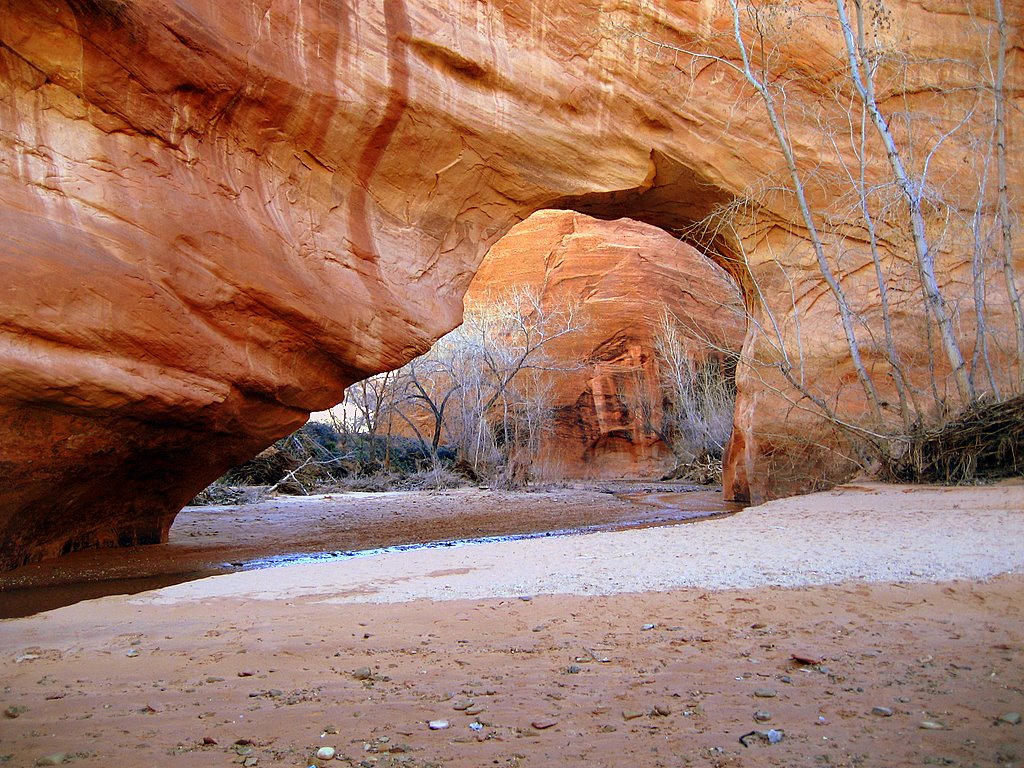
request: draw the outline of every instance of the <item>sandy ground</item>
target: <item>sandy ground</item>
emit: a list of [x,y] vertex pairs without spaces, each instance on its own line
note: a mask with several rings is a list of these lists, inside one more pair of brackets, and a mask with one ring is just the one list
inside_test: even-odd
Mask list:
[[258,567],[268,561],[279,563],[326,554],[401,546],[408,544],[530,534],[555,529],[582,529],[656,525],[689,517],[738,511],[742,506],[722,501],[721,493],[672,483],[633,483],[616,480],[599,486],[576,484],[523,493],[468,488],[429,492],[344,493],[300,497],[276,496],[263,501],[234,506],[188,507],[177,516],[167,544],[143,547],[80,551],[54,561],[39,562],[0,575],[0,618],[17,617],[70,604],[83,599],[138,592],[198,578]]
[[[1024,485],[976,489],[920,489],[868,486],[768,504],[723,519],[682,526],[400,553],[221,576],[128,597],[108,597],[28,618],[0,621],[1,761],[17,766],[62,760],[85,766],[219,765],[500,766],[801,766],[1024,765],[1024,510]],[[741,736],[770,728],[783,735],[777,743]],[[317,760],[316,749],[335,747],[336,761]],[[445,721],[448,727],[431,731],[429,721]]]

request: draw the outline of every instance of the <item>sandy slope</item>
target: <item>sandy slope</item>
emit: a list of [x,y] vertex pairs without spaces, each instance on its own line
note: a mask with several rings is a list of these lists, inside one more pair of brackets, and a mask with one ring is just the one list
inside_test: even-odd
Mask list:
[[[377,766],[812,766],[1011,765],[1024,763],[1024,726],[1010,723],[1024,707],[1024,485],[952,490],[868,487],[767,504],[725,520],[661,529],[420,552],[219,577],[134,596],[104,598],[30,618],[0,621],[0,704],[18,717],[0,717],[0,761],[22,767],[57,752],[81,766],[326,765],[312,757],[319,746],[337,747],[340,765]],[[745,732],[772,727],[785,733],[779,744],[738,742]],[[451,727],[430,731],[426,722],[441,719]],[[798,663],[793,653],[820,663]]]

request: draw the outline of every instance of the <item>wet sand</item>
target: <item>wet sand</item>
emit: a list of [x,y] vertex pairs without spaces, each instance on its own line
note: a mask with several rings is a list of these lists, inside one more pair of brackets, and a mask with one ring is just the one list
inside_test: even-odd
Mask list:
[[[1024,753],[1024,642],[1024,485],[979,489],[912,489],[871,486],[776,502],[723,519],[691,525],[414,552],[234,574],[129,597],[110,597],[0,624],[2,705],[17,717],[0,718],[0,760],[24,766],[58,753],[81,766],[335,765],[476,768],[483,766],[804,766],[1021,765]],[[783,735],[776,744],[761,738],[745,734],[772,729]],[[314,758],[325,745],[338,750],[333,762]],[[447,721],[448,728],[430,730],[429,721]]]

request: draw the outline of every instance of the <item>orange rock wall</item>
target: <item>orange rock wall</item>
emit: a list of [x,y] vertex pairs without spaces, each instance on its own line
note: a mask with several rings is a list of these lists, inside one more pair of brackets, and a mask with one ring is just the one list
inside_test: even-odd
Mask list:
[[[673,454],[645,421],[660,422],[661,394],[654,340],[664,310],[683,320],[696,331],[685,338],[687,349],[697,360],[726,349],[738,352],[744,337],[743,305],[739,290],[729,276],[702,254],[658,228],[628,220],[602,221],[570,211],[541,211],[516,226],[490,249],[467,293],[466,301],[483,301],[513,287],[524,286],[539,291],[546,308],[577,304],[584,324],[576,335],[555,341],[545,349],[555,365],[565,370],[552,374],[554,431],[541,441],[540,465],[553,476],[585,478],[626,477],[658,477],[674,467]],[[644,406],[653,411],[646,420]]]
[[[307,2],[300,0],[0,0],[0,470],[0,567],[83,547],[161,540],[181,505],[221,472],[302,423],[308,412],[332,405],[350,382],[413,357],[459,321],[461,296],[485,251],[514,224],[541,208],[566,207],[610,218],[626,216],[680,232],[722,204],[771,186],[781,167],[770,129],[737,70],[726,4],[715,2],[580,3],[567,0],[374,0]],[[991,61],[978,39],[993,40],[990,12],[947,1],[893,3],[887,33],[914,63],[942,54],[928,81],[894,77],[885,97],[942,118],[929,100],[971,90]],[[772,371],[747,369],[739,372],[738,447],[731,455],[731,493],[759,498],[808,487],[800,472],[808,460],[820,463],[827,478],[849,472],[826,445],[792,463],[794,441],[814,421],[777,397]],[[850,116],[821,71],[840,45],[823,3],[801,4],[799,27],[776,47],[775,75],[793,77],[787,120],[800,161],[816,173],[811,205],[832,200],[827,179],[841,177],[846,167],[822,145],[821,125],[848,125]],[[798,213],[787,195],[763,194],[754,224],[709,244],[744,285],[753,312],[774,306],[785,321],[787,296],[814,297],[822,292]],[[842,383],[849,375],[834,310],[816,301],[806,374],[836,379],[842,408],[856,415],[858,401]],[[933,159],[935,183],[949,195],[977,175],[970,136],[950,134]],[[967,267],[952,245],[940,268],[954,282]],[[1019,25],[1013,21],[1010,73],[1019,90]],[[787,284],[773,284],[780,260],[803,271]],[[790,6],[772,4],[774,24],[784,33]],[[1021,109],[1008,109],[1010,143],[1019,135]],[[770,359],[772,350],[748,336],[748,353]],[[921,128],[939,137],[949,126],[938,120]],[[1022,166],[1013,164],[1009,184],[1020,190]],[[907,332],[906,349],[920,348],[921,336]],[[783,322],[784,344],[795,344],[795,331]]]

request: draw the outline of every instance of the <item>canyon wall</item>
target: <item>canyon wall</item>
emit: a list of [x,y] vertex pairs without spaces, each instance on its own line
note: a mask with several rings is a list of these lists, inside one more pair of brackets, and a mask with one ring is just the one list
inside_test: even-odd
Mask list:
[[665,316],[679,332],[679,340],[693,361],[740,352],[745,330],[742,296],[734,282],[724,271],[692,247],[657,228],[630,220],[602,221],[574,212],[541,210],[513,228],[488,251],[465,297],[467,305],[521,287],[536,292],[548,312],[571,306],[582,320],[578,333],[552,341],[544,352],[554,370],[551,374],[552,433],[541,436],[538,465],[547,476],[579,478],[660,477],[675,468],[676,457],[657,432],[663,425],[660,369],[654,345]]
[[[462,295],[486,250],[515,224],[541,208],[569,208],[606,218],[629,216],[685,237],[724,265],[742,287],[756,328],[775,329],[766,339],[748,330],[733,444],[727,470],[727,494],[759,499],[848,476],[852,466],[827,421],[787,391],[794,368],[784,352],[800,350],[799,381],[835,382],[827,403],[849,420],[863,412],[836,310],[822,278],[797,201],[786,190],[783,157],[764,110],[740,72],[729,7],[717,2],[424,1],[0,0],[0,478],[0,568],[87,547],[160,541],[182,505],[212,479],[338,400],[346,384],[416,356],[460,320]],[[956,127],[969,108],[984,118],[990,99],[977,80],[993,70],[996,26],[988,4],[898,2],[878,33],[904,54],[907,67],[885,74],[885,104],[927,116],[913,128],[931,140],[930,179],[966,222],[976,213],[989,231],[995,202],[971,196],[969,182],[979,177],[978,132]],[[817,211],[845,198],[835,179],[858,178],[858,146],[834,147],[859,120],[832,74],[842,67],[842,43],[825,3],[772,4],[758,23],[773,41],[771,75],[793,83],[784,100],[789,143],[808,179],[808,206]],[[867,339],[879,337],[864,231],[839,224],[842,281],[867,285],[855,330]],[[1005,127],[1008,145],[1020,134],[1019,27],[1011,18]],[[898,343],[917,372],[925,333],[920,298],[909,294],[899,309],[906,326]],[[943,285],[956,284],[972,267],[951,236],[939,255]],[[907,245],[887,232],[876,243],[886,260],[901,259]],[[871,147],[867,182],[885,182],[885,152]],[[993,325],[1012,330],[1005,303],[992,288]],[[1011,164],[1005,185],[1016,195],[1024,170]],[[711,216],[718,210],[750,213],[744,221]],[[963,304],[963,334],[971,339],[970,302]],[[1023,271],[1019,245],[1010,260]]]

